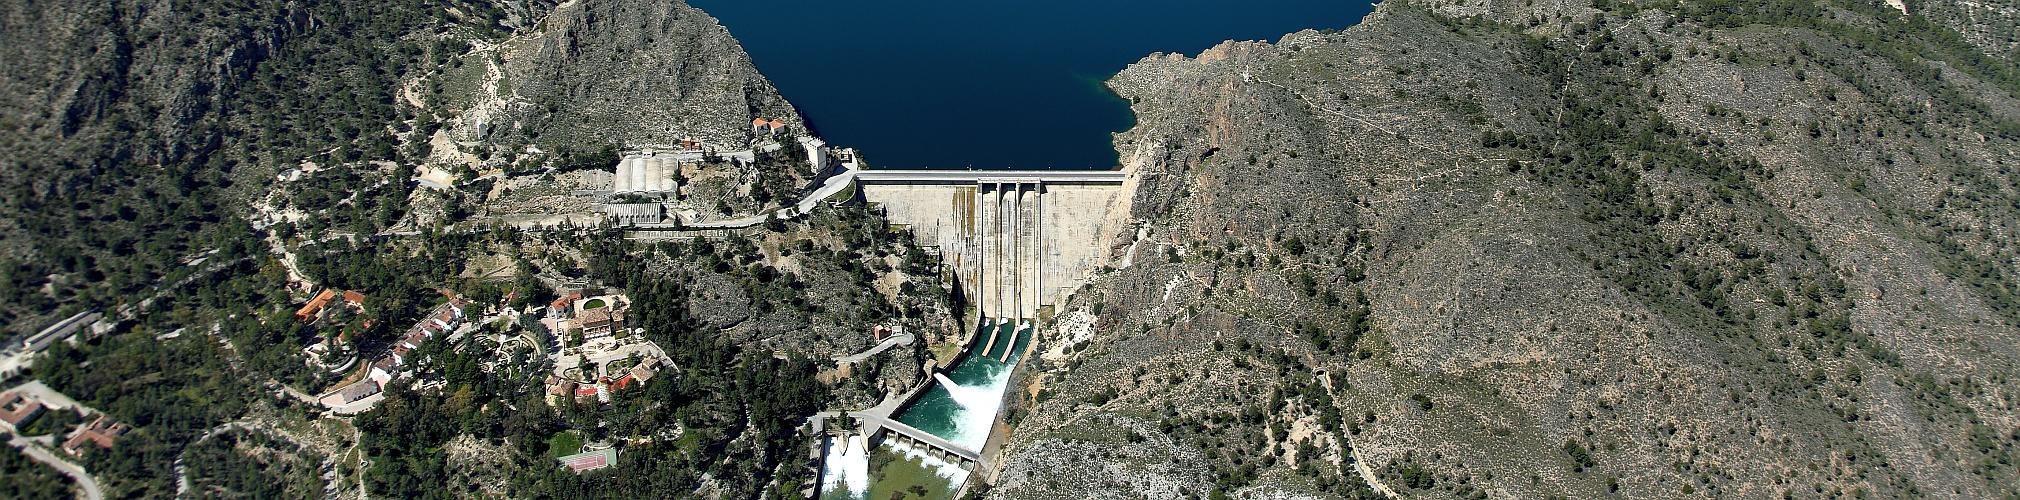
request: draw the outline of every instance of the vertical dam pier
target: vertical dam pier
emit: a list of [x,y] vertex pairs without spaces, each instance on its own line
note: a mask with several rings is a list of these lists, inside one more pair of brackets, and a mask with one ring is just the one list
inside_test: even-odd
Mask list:
[[[1088,277],[1105,259],[1103,230],[1113,216],[1124,215],[1123,185],[1128,175],[1121,171],[1043,171],[859,170],[854,177],[864,199],[884,212],[892,222],[909,228],[923,246],[936,247],[957,276],[964,296],[976,307],[982,321],[1035,322],[1039,309],[1056,304],[1087,281]],[[982,352],[1005,361],[1008,353]],[[998,342],[985,341],[982,348],[987,351]]]

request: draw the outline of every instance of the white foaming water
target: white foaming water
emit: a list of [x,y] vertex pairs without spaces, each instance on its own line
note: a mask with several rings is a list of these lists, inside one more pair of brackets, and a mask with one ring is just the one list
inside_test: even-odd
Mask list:
[[911,444],[897,440],[886,441],[885,446],[909,459],[918,460],[936,475],[946,480],[953,485],[959,485],[964,483],[971,471],[961,468],[958,464],[941,459]]
[[847,437],[845,442],[829,438],[824,463],[822,491],[824,495],[834,492],[846,491],[853,498],[866,498],[869,486],[868,459],[864,436],[852,435]]
[[978,452],[985,443],[995,417],[1001,406],[1001,398],[1010,374],[1008,369],[999,369],[990,373],[981,386],[968,386],[956,383],[941,374],[934,375],[961,409],[953,418],[956,425],[955,436],[948,440],[955,444]]

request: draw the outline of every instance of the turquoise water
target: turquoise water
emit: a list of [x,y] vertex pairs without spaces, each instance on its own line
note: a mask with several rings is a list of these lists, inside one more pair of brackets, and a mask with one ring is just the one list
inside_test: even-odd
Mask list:
[[[972,450],[981,451],[996,418],[1012,370],[1035,335],[1028,325],[1003,324],[978,328],[976,343],[990,342],[989,333],[993,328],[997,335],[987,357],[979,346],[971,350],[914,402],[900,411],[897,420]],[[949,498],[967,479],[970,471],[895,440],[886,440],[877,448],[865,450],[861,436],[847,442],[825,439],[826,453],[820,497],[829,500],[884,498],[909,498],[914,485],[928,492],[923,498]],[[1003,359],[1006,348],[1009,353],[1007,362]]]
[[1118,162],[1109,134],[1132,126],[1128,104],[1104,88],[1106,78],[1155,51],[1195,54],[1224,40],[1275,40],[1283,34],[1309,28],[1346,28],[1370,12],[1372,4],[1358,0],[1041,0],[977,2],[906,0],[817,1],[813,0],[689,0],[723,22],[751,54],[757,66],[808,119],[815,131],[836,145],[859,148],[871,163],[886,167],[985,168],[1111,168]]
[[[980,349],[973,349],[945,373],[945,381],[938,382],[896,416],[897,420],[972,450],[981,451],[1001,404],[1011,371],[1034,335],[1028,326],[1019,328],[1011,323],[979,329],[977,343],[989,342],[988,330],[993,327],[997,332],[994,346],[985,357]],[[1007,363],[1000,359],[1006,348],[1010,353]],[[952,382],[955,386],[950,388],[946,382]]]

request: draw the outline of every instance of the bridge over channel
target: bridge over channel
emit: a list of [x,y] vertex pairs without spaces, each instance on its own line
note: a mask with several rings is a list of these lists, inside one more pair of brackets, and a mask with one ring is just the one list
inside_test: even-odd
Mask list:
[[884,415],[872,412],[849,412],[849,416],[858,419],[862,424],[863,434],[874,439],[883,431],[891,434],[886,439],[894,438],[909,441],[917,448],[934,452],[941,458],[971,466],[980,463],[980,455],[978,451],[965,448],[945,439],[914,427]]

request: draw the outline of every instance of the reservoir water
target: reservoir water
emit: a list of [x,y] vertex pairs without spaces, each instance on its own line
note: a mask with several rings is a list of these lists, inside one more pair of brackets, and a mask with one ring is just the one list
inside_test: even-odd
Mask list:
[[1283,34],[1309,28],[1340,29],[1356,23],[1372,9],[1364,0],[1057,0],[985,1],[865,0],[849,2],[826,0],[689,0],[718,19],[742,42],[757,66],[806,117],[815,131],[834,145],[859,148],[871,164],[884,167],[1107,169],[1118,163],[1110,135],[1133,124],[1127,104],[1102,83],[1124,67],[1156,51],[1195,54],[1224,40],[1275,40]]

